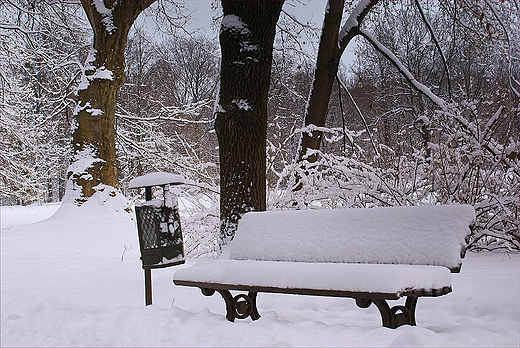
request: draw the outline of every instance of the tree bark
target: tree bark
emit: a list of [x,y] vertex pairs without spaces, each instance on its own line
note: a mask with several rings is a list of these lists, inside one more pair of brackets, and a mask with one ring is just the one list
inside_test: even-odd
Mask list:
[[[340,33],[339,27],[341,23],[344,1],[328,1],[328,11],[325,13],[322,32],[320,40],[314,79],[310,94],[304,122],[305,127],[312,125],[319,127],[324,127],[328,110],[328,104],[330,97],[334,80],[337,73],[340,59],[345,49],[353,38],[358,34],[359,26],[372,7],[377,3],[377,0],[368,1],[364,0],[359,2],[349,18]],[[297,162],[301,162],[305,159],[311,163],[317,161],[317,155],[313,154],[307,158],[307,149],[313,149],[318,150],[320,146],[322,138],[322,132],[317,130],[310,132],[304,132],[301,138],[300,149]]]
[[128,33],[134,21],[141,12],[155,1],[102,1],[82,0],[83,7],[93,30],[93,46],[89,55],[79,88],[75,113],[75,128],[73,134],[73,146],[74,156],[68,174],[71,185],[67,189],[76,192],[74,201],[79,206],[95,193],[95,187],[101,184],[118,187],[117,164],[115,144],[115,113],[118,93],[125,79],[125,59],[124,55]]
[[243,214],[251,210],[262,211],[266,209],[266,153],[267,105],[272,59],[272,54],[276,25],[284,1],[222,1],[222,5],[224,17],[221,25],[220,38],[222,57],[219,96],[215,110],[216,116],[215,127],[219,144],[220,168],[220,221],[221,243],[233,238],[239,220]]

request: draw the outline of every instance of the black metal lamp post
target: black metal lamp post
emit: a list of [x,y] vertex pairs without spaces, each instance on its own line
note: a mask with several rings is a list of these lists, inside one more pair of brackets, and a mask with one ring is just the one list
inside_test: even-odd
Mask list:
[[[185,263],[180,217],[178,209],[177,197],[171,194],[169,190],[170,186],[186,183],[183,176],[163,172],[155,172],[130,180],[129,189],[145,188],[145,203],[136,203],[135,208],[142,264],[145,277],[145,299],[146,305],[152,304],[151,268],[162,268]],[[152,200],[152,186],[161,186],[163,190],[163,199]]]

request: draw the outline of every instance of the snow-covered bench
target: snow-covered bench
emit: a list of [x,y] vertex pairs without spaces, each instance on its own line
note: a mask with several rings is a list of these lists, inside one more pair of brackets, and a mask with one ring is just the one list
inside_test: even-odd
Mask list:
[[[254,321],[260,317],[256,305],[256,296],[260,292],[342,297],[354,298],[358,307],[367,308],[374,302],[381,314],[383,326],[393,328],[406,324],[415,325],[415,308],[419,296],[440,296],[451,292],[451,272],[460,272],[468,236],[475,217],[474,208],[466,205],[448,205],[440,206],[402,207],[362,209],[252,212],[245,214],[240,223],[234,239],[229,246],[229,255],[223,254],[219,259],[196,262],[193,266],[176,271],[173,282],[177,285],[199,287],[206,296],[219,292],[226,302],[227,319],[231,321],[251,317]],[[407,296],[405,304],[390,307],[386,300],[395,300]],[[238,290],[248,292],[233,297],[229,290]]]

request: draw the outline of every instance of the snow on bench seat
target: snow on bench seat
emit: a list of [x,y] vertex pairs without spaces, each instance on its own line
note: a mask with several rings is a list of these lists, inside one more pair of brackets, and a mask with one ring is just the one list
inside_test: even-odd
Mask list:
[[435,266],[363,264],[282,262],[274,261],[258,261],[216,260],[199,262],[192,266],[176,271],[174,278],[176,283],[186,282],[190,283],[212,284],[222,284],[224,288],[237,290],[253,288],[261,288],[260,292],[277,292],[281,289],[311,290],[379,294],[384,294],[384,298],[396,299],[408,295],[441,295],[451,291],[451,273],[447,268]]

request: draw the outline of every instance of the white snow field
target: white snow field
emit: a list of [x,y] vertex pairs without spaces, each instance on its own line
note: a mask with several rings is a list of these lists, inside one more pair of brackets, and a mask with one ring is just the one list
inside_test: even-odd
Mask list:
[[[254,322],[248,319],[231,323],[226,320],[224,300],[217,294],[205,298],[197,288],[177,287],[172,283],[173,273],[182,266],[153,270],[153,306],[144,307],[144,284],[135,224],[133,215],[125,212],[107,213],[110,208],[94,204],[79,211],[65,206],[50,218],[60,205],[1,207],[1,346],[53,346],[198,346],[482,346],[520,346],[519,291],[519,254],[469,253],[464,260],[461,273],[452,275],[453,293],[437,298],[420,298],[417,304],[417,327],[403,326],[395,330],[381,327],[381,318],[375,306],[365,309],[358,308],[352,299],[262,293],[258,295],[258,308],[262,317]],[[193,264],[194,260],[188,260],[187,265]]]

